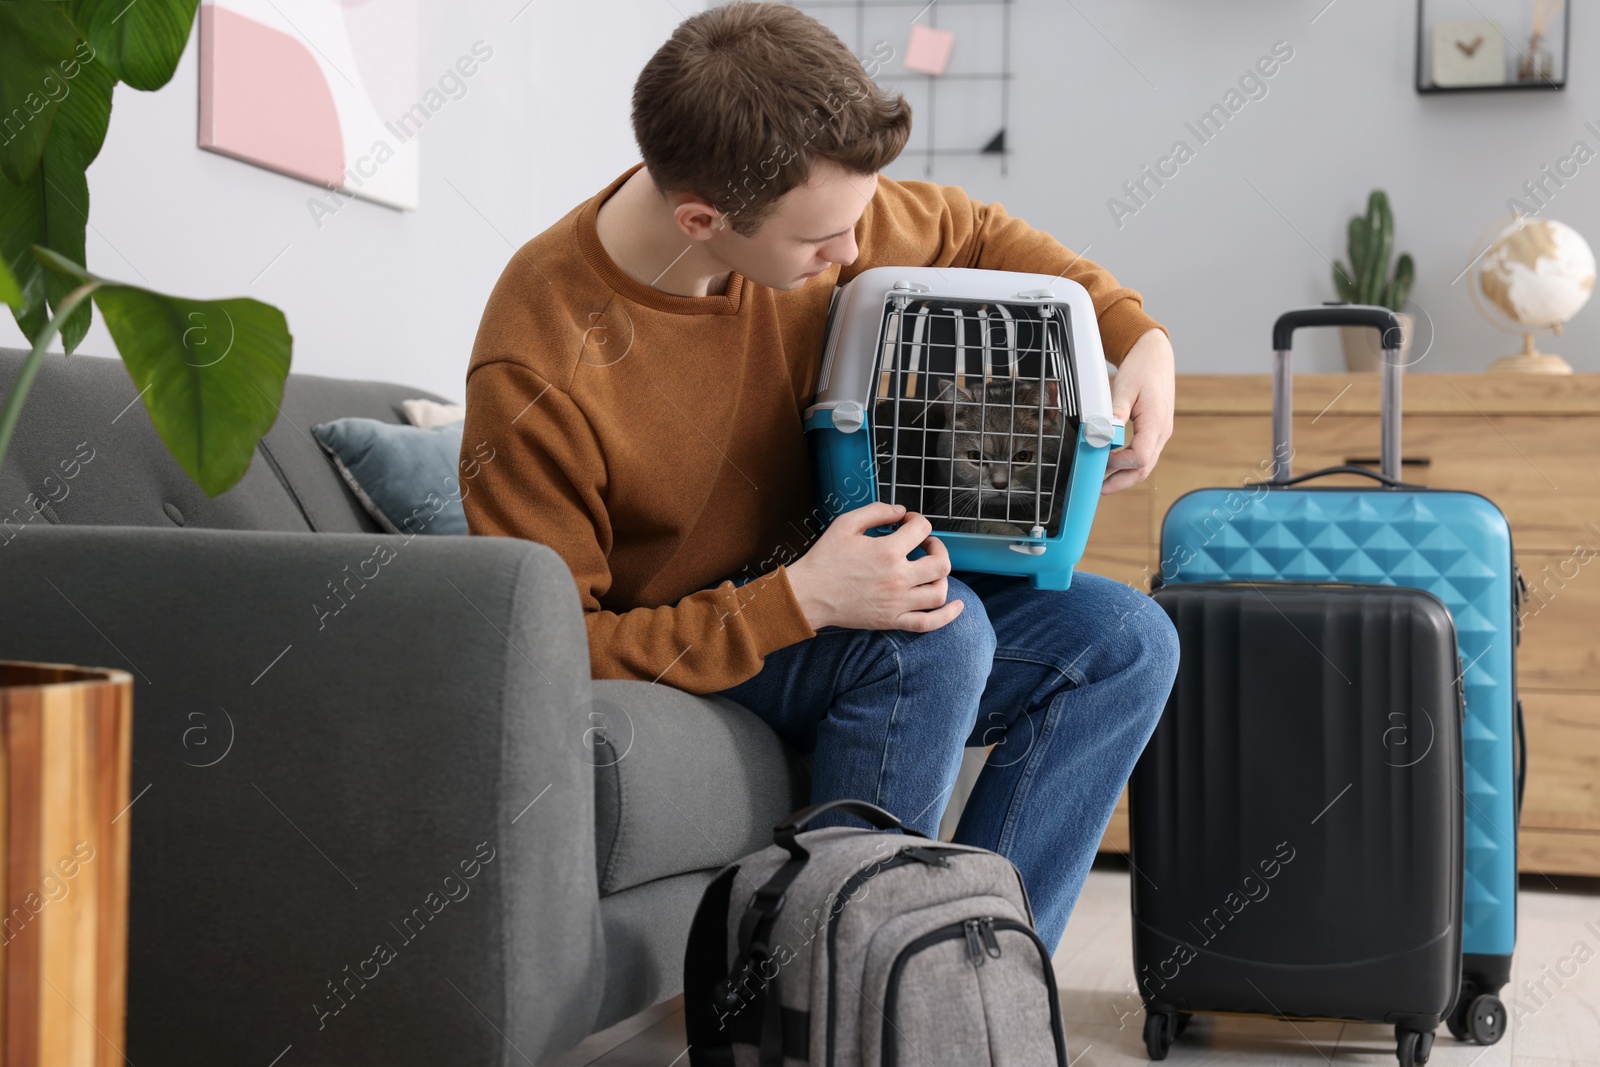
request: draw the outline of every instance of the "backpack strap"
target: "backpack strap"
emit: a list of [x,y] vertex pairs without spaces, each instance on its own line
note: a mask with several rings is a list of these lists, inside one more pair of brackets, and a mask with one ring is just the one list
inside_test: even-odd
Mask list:
[[[795,812],[774,828],[774,842],[789,851],[789,859],[753,895],[741,919],[737,936],[738,952],[731,968],[722,971],[720,963],[727,958],[726,923],[735,868],[725,869],[706,891],[694,921],[685,975],[686,1027],[693,1067],[720,1067],[731,1062],[731,1045],[734,1041],[760,1046],[759,1067],[782,1067],[785,1054],[802,1059],[809,1036],[808,1014],[784,1009],[775,984],[777,968],[772,966],[772,934],[789,890],[810,859],[810,853],[797,837],[813,818],[825,811],[842,808],[880,829],[898,829],[907,834],[927,838],[885,810],[867,802],[846,798],[813,805]],[[701,989],[700,1008],[693,1008],[689,990]],[[720,1013],[738,1013],[731,1026],[724,1026]],[[708,1051],[711,1058],[694,1059],[693,1050]],[[691,986],[691,968],[705,985]],[[701,928],[702,921],[720,924],[715,931]]]
[[727,915],[732,884],[738,873],[738,863],[733,863],[724,868],[705,889],[691,925],[684,967],[685,1026],[691,1067],[733,1067],[732,1032],[722,1025],[720,1012],[713,1000],[712,989],[727,976]]

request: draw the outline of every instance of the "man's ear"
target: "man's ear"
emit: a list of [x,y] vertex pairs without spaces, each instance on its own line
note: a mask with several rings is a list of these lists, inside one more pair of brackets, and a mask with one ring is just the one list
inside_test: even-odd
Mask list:
[[692,240],[702,240],[729,227],[726,215],[704,199],[692,193],[683,192],[672,194],[677,201],[674,210],[674,217],[681,231]]

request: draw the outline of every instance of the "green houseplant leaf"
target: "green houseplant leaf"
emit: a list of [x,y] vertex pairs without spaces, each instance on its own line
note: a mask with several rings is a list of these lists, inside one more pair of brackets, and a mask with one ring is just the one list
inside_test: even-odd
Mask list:
[[101,149],[108,127],[113,88],[119,77],[137,89],[155,89],[170,79],[192,29],[197,0],[0,0],[0,302],[8,305],[33,346],[0,404],[0,462],[50,343],[59,332],[69,353],[88,330],[91,301],[98,306],[157,432],[183,469],[211,497],[234,486],[250,466],[258,441],[275,421],[289,369],[292,339],[281,311],[253,299],[189,300],[97,277],[82,266],[89,206],[86,171]]
[[[18,184],[0,181],[0,255],[16,275],[23,290],[23,306],[14,313],[20,328],[32,341],[46,322],[45,303],[54,313],[76,282],[47,272],[29,250],[36,244],[51,248],[73,262],[84,263],[89,200],[86,170],[99,153],[108,128],[114,79],[98,61],[83,62],[60,106],[40,161],[31,176]],[[61,328],[63,346],[70,353],[80,343],[90,324],[90,305],[86,302],[79,304]]]
[[20,306],[22,298],[20,288],[15,278],[4,262],[0,260],[0,302],[15,308]]
[[157,90],[169,81],[183,53],[193,25],[198,0],[79,0],[69,0],[68,9],[72,20],[94,49],[96,56],[118,79],[139,90]]
[[251,298],[196,300],[171,296],[101,278],[46,248],[35,248],[35,254],[53,272],[71,280],[76,287],[88,286],[160,436],[182,468],[212,498],[233,487],[249,468],[257,443],[276,419],[290,365],[292,338],[281,310]]
[[67,71],[74,60],[74,47],[80,37],[61,4],[34,0],[12,0],[0,4],[0,120],[5,122],[0,138],[0,175],[16,183],[30,176],[37,166],[58,108],[69,93]]

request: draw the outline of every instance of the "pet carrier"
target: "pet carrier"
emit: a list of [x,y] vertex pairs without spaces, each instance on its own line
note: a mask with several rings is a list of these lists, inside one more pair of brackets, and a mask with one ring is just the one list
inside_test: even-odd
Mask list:
[[1113,417],[1108,376],[1092,301],[1084,287],[1063,277],[972,268],[880,267],[865,271],[834,293],[815,402],[805,412],[821,506],[830,519],[875,501],[898,503],[927,517],[948,550],[953,569],[1028,577],[1035,588],[1066,589],[1084,549],[1111,448],[1123,442],[1123,422]]

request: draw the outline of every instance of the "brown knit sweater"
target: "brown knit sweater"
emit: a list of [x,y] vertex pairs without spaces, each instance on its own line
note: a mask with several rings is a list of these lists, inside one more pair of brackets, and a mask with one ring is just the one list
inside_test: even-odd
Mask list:
[[[462,461],[464,506],[470,533],[530,538],[553,548],[571,568],[585,615],[593,677],[658,681],[698,695],[727,689],[760,673],[766,654],[815,635],[789,586],[786,566],[804,553],[822,529],[802,418],[814,395],[831,292],[867,268],[882,265],[961,266],[1059,274],[1083,284],[1093,298],[1107,358],[1117,364],[1138,337],[1159,325],[1142,310],[1141,295],[995,204],[973,201],[958,187],[880,177],[875,196],[856,227],[859,258],[791,291],[772,290],[733,273],[723,295],[691,297],[663,293],[629,277],[606,254],[596,234],[597,208],[635,171],[637,164],[515,252],[488,298],[468,368]],[[756,579],[736,589],[731,578],[754,575]]]

